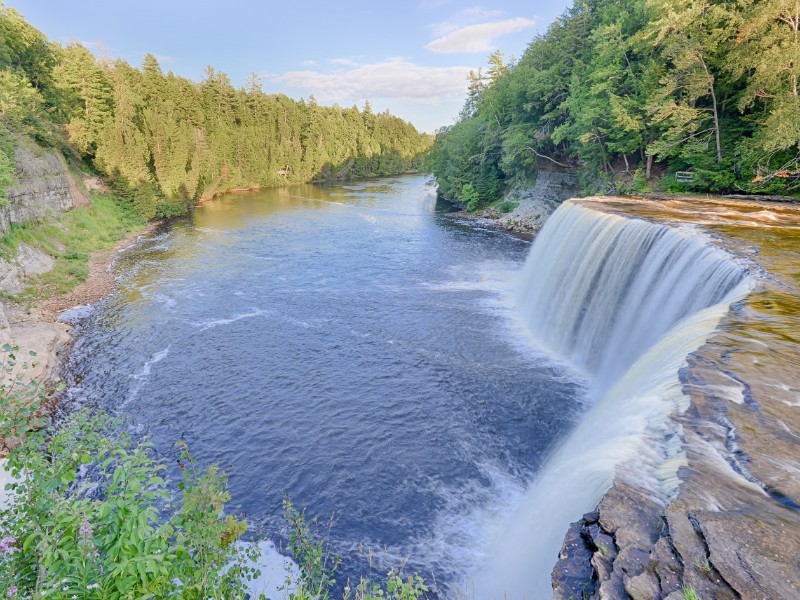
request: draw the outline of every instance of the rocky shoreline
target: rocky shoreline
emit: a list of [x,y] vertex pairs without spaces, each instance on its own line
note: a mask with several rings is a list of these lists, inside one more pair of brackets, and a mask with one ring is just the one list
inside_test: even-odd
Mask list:
[[[87,279],[67,293],[43,299],[33,306],[25,306],[10,299],[24,290],[31,278],[44,274],[53,269],[56,263],[54,258],[37,248],[22,242],[18,243],[15,258],[0,259],[0,289],[6,296],[0,303],[0,345],[6,344],[19,347],[23,352],[34,351],[37,359],[26,372],[26,377],[40,381],[46,381],[57,377],[62,355],[72,342],[69,325],[58,320],[59,313],[70,308],[94,303],[114,289],[115,279],[112,272],[113,265],[120,252],[156,227],[159,223],[153,223],[119,241],[113,248],[93,253],[89,258]],[[91,204],[83,188],[104,190],[102,183],[91,177],[79,183],[70,172],[63,158],[55,151],[39,148],[24,140],[20,140],[15,150],[16,182],[7,192],[8,202],[0,208],[0,234],[8,232],[12,224],[34,223],[50,215],[58,215],[75,208],[84,207]],[[0,437],[0,456],[7,451],[5,440]]]
[[[32,351],[36,353],[36,360],[25,375],[38,381],[51,381],[58,378],[64,353],[68,350],[74,340],[71,332],[72,325],[59,320],[60,313],[75,307],[93,304],[112,292],[115,286],[113,267],[121,253],[157,227],[159,223],[152,223],[145,229],[123,239],[112,249],[94,253],[89,260],[89,274],[86,280],[66,294],[50,297],[30,309],[7,300],[2,302],[2,308],[7,320],[5,327],[0,328],[0,342],[18,347],[25,352]],[[0,436],[0,457],[9,451],[4,440]]]

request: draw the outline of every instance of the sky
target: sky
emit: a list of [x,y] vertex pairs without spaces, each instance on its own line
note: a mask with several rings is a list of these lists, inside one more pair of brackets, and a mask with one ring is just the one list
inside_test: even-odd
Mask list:
[[507,57],[519,57],[536,34],[544,32],[549,24],[567,8],[568,0],[497,0],[484,4],[461,0],[327,0],[263,1],[221,0],[5,0],[51,39],[63,43],[79,41],[97,54],[124,59],[137,67],[148,51],[159,59],[162,69],[201,82],[207,64],[227,73],[236,87],[245,85],[251,73],[258,73],[266,93],[283,93],[297,99],[314,95],[319,104],[349,106],[369,100],[375,112],[388,109],[427,133],[453,123],[464,101],[469,70],[484,66],[489,53],[498,49]]

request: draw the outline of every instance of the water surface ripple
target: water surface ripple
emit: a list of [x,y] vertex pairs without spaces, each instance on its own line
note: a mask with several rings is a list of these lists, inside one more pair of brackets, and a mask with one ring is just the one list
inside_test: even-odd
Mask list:
[[81,334],[71,354],[72,396],[130,417],[132,429],[149,434],[166,463],[175,465],[174,441],[182,439],[203,463],[217,462],[229,471],[233,502],[273,540],[282,534],[281,501],[286,493],[323,521],[336,517],[329,536],[335,552],[343,556],[345,576],[367,572],[366,550],[373,551],[373,569],[383,571],[410,556],[410,567],[445,582],[456,582],[479,562],[491,515],[513,505],[551,447],[573,425],[581,409],[582,388],[567,371],[533,352],[510,307],[511,287],[530,245],[504,232],[454,218],[436,210],[434,190],[423,178],[410,176],[323,187],[310,185],[227,196],[200,206],[189,219],[177,221],[126,254],[118,266],[121,288],[80,323]]

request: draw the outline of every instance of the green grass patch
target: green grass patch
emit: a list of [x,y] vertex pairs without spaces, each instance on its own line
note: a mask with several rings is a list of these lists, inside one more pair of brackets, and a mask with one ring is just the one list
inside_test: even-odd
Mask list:
[[0,242],[0,256],[9,259],[16,256],[20,242],[42,250],[56,259],[56,265],[50,272],[27,280],[28,287],[14,300],[25,303],[34,303],[42,299],[68,292],[88,277],[88,259],[93,252],[110,249],[125,237],[145,227],[146,221],[136,214],[129,204],[111,195],[94,195],[90,206],[77,208],[58,216],[45,219],[38,223],[13,226]]
[[697,592],[691,587],[684,584],[682,588],[683,595],[685,600],[702,600]]
[[519,203],[509,200],[501,200],[495,204],[495,208],[502,214],[507,214],[513,212],[517,207]]

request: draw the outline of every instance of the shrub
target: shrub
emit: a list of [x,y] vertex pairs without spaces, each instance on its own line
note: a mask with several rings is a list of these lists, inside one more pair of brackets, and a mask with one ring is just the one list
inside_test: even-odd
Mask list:
[[[299,575],[296,581],[289,577],[286,582],[287,588],[295,590],[289,594],[290,600],[331,600],[332,589],[335,581],[335,572],[339,564],[339,559],[331,554],[330,550],[323,540],[311,530],[306,521],[304,512],[298,511],[288,497],[284,502],[285,518],[290,527],[288,548],[299,568]],[[354,588],[346,587],[342,596],[343,600],[422,600],[429,590],[420,575],[408,576],[404,579],[399,571],[390,571],[384,582],[375,582],[362,577]]]
[[467,210],[471,212],[476,210],[478,208],[480,201],[480,196],[471,183],[467,183],[462,188],[459,199],[465,206]]
[[649,193],[653,191],[648,185],[643,168],[639,167],[635,171],[632,182],[631,187],[634,191],[641,193]]
[[497,208],[500,213],[505,214],[511,213],[519,205],[514,202],[509,200],[505,200],[498,205]]
[[[79,410],[55,429],[41,429],[43,407],[49,396],[35,382],[18,387],[23,378],[13,376],[14,384],[3,387],[3,404],[19,408],[2,416],[2,434],[24,440],[9,453],[9,469],[15,481],[8,484],[9,506],[0,511],[0,596],[106,599],[177,596],[186,599],[245,598],[245,581],[256,574],[234,543],[245,532],[246,524],[222,513],[229,498],[225,477],[216,467],[200,470],[184,445],[181,456],[183,476],[178,497],[174,500],[162,473],[166,468],[155,459],[149,443],[137,443],[120,431],[120,422],[106,415]],[[6,365],[17,362],[13,351],[7,353]]]

